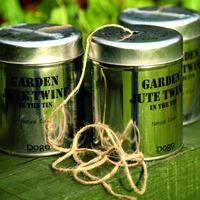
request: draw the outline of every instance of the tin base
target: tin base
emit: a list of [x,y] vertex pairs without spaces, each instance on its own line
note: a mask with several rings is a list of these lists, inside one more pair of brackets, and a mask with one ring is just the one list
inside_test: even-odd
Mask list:
[[177,153],[182,149],[183,145],[183,143],[179,148],[172,152],[168,154],[160,156],[152,157],[148,157],[146,158],[145,156],[144,160],[147,161],[152,161],[166,158],[173,155]]
[[63,152],[54,151],[50,152],[36,153],[23,153],[15,152],[5,149],[0,148],[0,151],[4,152],[10,155],[20,156],[25,157],[39,157],[48,156],[57,155]]
[[199,120],[200,120],[200,115],[187,121],[183,121],[183,126],[189,125]]

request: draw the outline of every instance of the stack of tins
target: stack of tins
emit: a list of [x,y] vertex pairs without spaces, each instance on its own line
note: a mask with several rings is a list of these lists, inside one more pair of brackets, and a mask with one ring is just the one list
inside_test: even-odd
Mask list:
[[[44,123],[54,109],[62,102],[78,82],[82,66],[81,54],[83,54],[82,41],[82,37],[80,32],[71,26],[41,25],[29,25],[23,24],[0,29],[0,95],[0,149],[8,153],[26,156],[41,156],[50,155],[58,153],[50,148],[46,143],[44,137]],[[78,127],[82,126],[82,108],[80,99],[81,91],[78,96],[73,97],[66,108],[68,131],[65,136],[65,145],[69,144],[74,132]],[[62,121],[62,114],[58,114],[55,119],[55,137],[58,130],[60,121]]]
[[[96,32],[92,35],[89,54],[93,68],[93,109],[94,119],[95,123],[104,122],[107,124],[117,133],[123,132],[130,119],[134,120],[140,131],[140,149],[144,154],[146,160],[160,159],[166,157],[179,151],[182,146],[182,56],[182,37],[177,31],[161,27],[144,25],[134,25],[132,34],[117,26],[106,27]],[[130,132],[130,138],[127,138],[127,146],[134,151],[138,138],[138,133],[134,127]]]
[[132,9],[123,10],[119,17],[120,23],[124,25],[134,29],[134,24],[143,24],[154,25],[164,27],[171,28],[177,31],[182,34],[183,38],[183,50],[184,52],[182,74],[183,72],[183,125],[189,124],[196,121],[200,118],[200,91],[199,87],[200,83],[200,15],[195,11],[183,8],[176,7],[172,7],[168,6],[159,8],[153,7],[148,8]]

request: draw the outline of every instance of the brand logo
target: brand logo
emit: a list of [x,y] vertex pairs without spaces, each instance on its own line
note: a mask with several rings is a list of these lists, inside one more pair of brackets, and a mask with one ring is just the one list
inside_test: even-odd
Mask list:
[[168,152],[172,150],[175,146],[175,143],[170,143],[172,144],[169,144],[161,146],[157,146],[157,152],[159,153],[164,152]]
[[27,152],[40,152],[49,151],[50,150],[50,146],[48,145],[34,145],[28,144],[27,147]]

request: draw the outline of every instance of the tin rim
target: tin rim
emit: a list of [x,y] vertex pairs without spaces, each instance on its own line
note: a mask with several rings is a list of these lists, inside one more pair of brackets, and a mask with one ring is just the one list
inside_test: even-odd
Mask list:
[[99,62],[91,59],[91,60],[95,65],[99,65],[101,67],[105,69],[122,70],[124,69],[125,70],[137,68],[138,70],[142,70],[154,68],[156,67],[157,68],[161,68],[169,66],[177,62],[183,63],[182,62],[183,56],[177,59],[178,60],[170,61],[165,63],[157,64],[153,64],[139,65],[141,66],[135,65],[122,65],[124,66],[114,63],[109,64],[111,63],[109,63]]
[[15,156],[16,154],[16,156],[29,157],[39,157],[55,155],[61,154],[62,152],[55,151],[51,151],[42,153],[43,152],[39,153],[28,153],[16,152],[1,148],[0,149],[1,151],[7,154]]
[[167,158],[170,156],[177,154],[179,152],[181,152],[179,151],[183,148],[184,144],[181,144],[176,150],[168,154],[162,155],[162,156],[148,157],[144,157],[144,160],[147,161],[151,161],[158,160],[162,159]]
[[169,28],[171,28],[179,32],[183,35],[183,39],[184,41],[192,39],[200,36],[200,13],[191,9],[184,8],[172,6],[163,6],[159,7],[155,7],[133,8],[128,8],[121,12],[118,18],[118,21],[126,26],[133,26],[136,24],[145,24],[164,27]]
[[200,119],[200,115],[197,116],[186,121],[183,121],[183,126],[186,126],[194,123],[199,121]]
[[[161,27],[145,25],[135,25],[131,35],[127,38],[127,32],[121,28],[111,25],[110,27],[106,27],[96,32],[92,36],[89,51],[89,58],[97,62],[102,63],[119,66],[140,66],[159,65],[172,62],[181,59],[183,55],[182,36],[178,32],[174,30]],[[122,39],[124,37],[127,39]]]
[[76,58],[83,54],[82,39],[82,35],[80,31],[70,25],[64,26],[59,25],[39,24],[20,24],[13,26],[5,27],[0,29],[0,45],[1,49],[0,54],[0,61],[4,63],[31,65],[38,65],[55,63],[68,61]]

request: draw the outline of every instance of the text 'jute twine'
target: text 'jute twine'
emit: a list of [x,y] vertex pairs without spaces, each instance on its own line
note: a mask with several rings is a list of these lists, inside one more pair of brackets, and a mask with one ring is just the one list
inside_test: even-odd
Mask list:
[[[78,92],[83,81],[85,73],[88,56],[90,41],[91,43],[91,36],[97,31],[106,27],[117,27],[122,29],[129,34],[124,37],[120,41],[129,37],[132,35],[133,31],[130,30],[119,25],[114,25],[110,24],[101,27],[97,29],[88,36],[86,48],[83,60],[83,66],[81,75],[79,81],[77,85],[71,92],[63,102],[53,111],[48,119],[45,124],[45,135],[47,143],[53,148],[58,151],[64,153],[64,154],[52,163],[52,168],[60,172],[67,173],[71,173],[76,181],[80,183],[85,185],[102,184],[107,191],[114,196],[121,199],[135,200],[137,198],[129,195],[120,194],[115,192],[112,187],[107,181],[116,174],[119,170],[119,168],[124,168],[125,173],[128,181],[133,191],[138,194],[142,194],[145,192],[147,183],[147,167],[144,161],[144,155],[139,151],[140,137],[139,139],[140,134],[138,129],[135,123],[131,119],[125,129],[123,133],[119,134],[115,133],[109,126],[103,123],[99,123],[91,124],[87,125],[82,128],[75,134],[70,148],[65,148],[61,146],[63,140],[68,129],[67,124],[67,120],[66,105],[72,97],[74,97]],[[90,129],[95,129],[101,144],[101,148],[80,148],[79,142],[85,132]],[[136,130],[138,135],[136,148],[135,152],[131,153],[127,153],[122,147],[123,143],[132,129]],[[143,172],[143,179],[142,186],[138,187],[134,181],[130,172],[130,168],[140,166]],[[111,171],[102,177],[92,174],[92,170],[101,167],[104,163],[108,163],[113,167]],[[52,133],[55,132],[55,121],[54,121],[56,114],[61,111],[63,117],[62,121],[59,125],[59,132],[56,138],[51,136]],[[74,167],[62,167],[58,165],[62,162],[69,157],[72,157],[77,165]],[[86,154],[96,155],[86,163],[80,156]],[[113,160],[111,154],[118,158]],[[82,177],[87,177],[87,181],[85,178]]]

